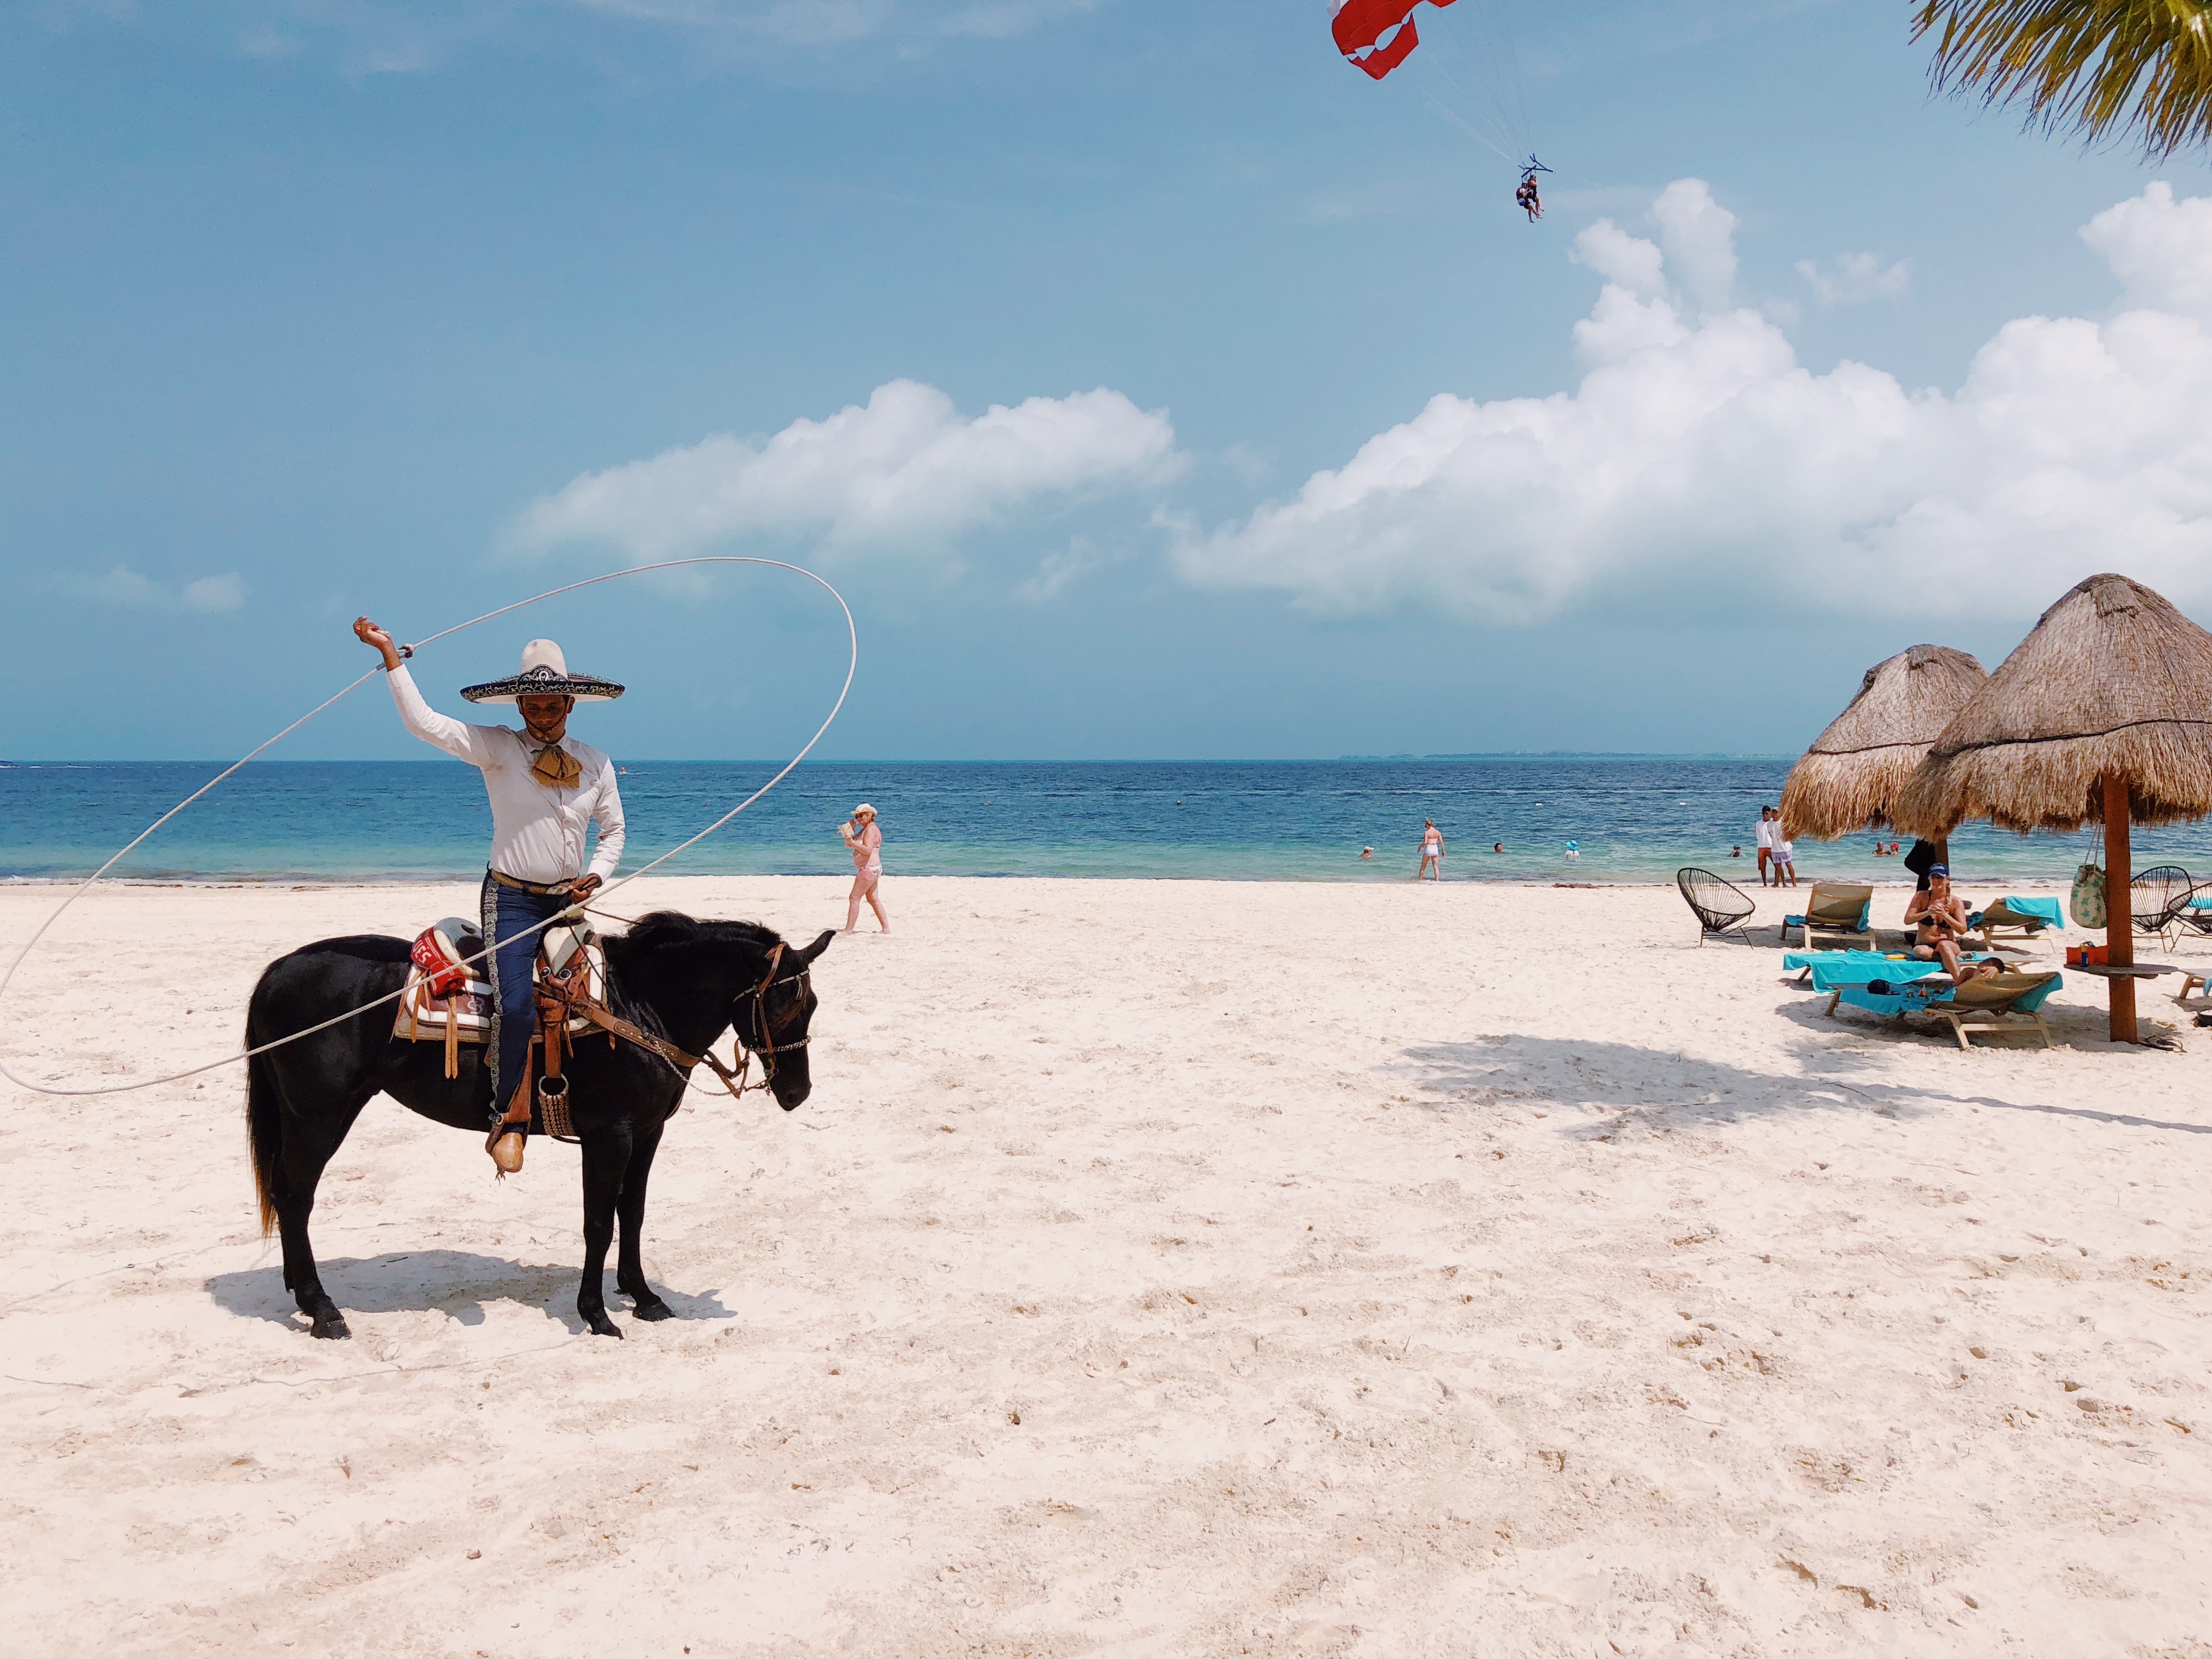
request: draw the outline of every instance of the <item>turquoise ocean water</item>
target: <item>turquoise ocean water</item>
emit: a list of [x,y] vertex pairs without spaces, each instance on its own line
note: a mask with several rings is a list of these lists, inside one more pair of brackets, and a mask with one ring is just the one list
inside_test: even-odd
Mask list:
[[[881,810],[887,874],[1391,881],[1412,876],[1424,819],[1433,817],[1448,838],[1448,880],[1657,882],[1689,863],[1754,883],[1752,841],[1759,804],[1778,800],[1787,760],[1549,757],[1342,762],[855,763],[807,764],[718,835],[664,869],[672,873],[840,873],[850,870],[835,826],[864,798]],[[119,879],[298,881],[466,878],[483,868],[489,817],[478,775],[456,761],[404,763],[277,763],[251,765],[161,831],[114,872]],[[221,763],[0,765],[0,879],[49,881],[85,875],[178,800],[222,769]],[[630,869],[703,827],[774,773],[772,764],[639,763],[623,777]],[[2095,843],[2081,836],[2019,836],[1970,825],[1953,839],[1953,861],[1970,884],[2066,880]],[[1872,856],[1873,837],[1798,844],[1800,876],[1910,882],[1900,860]],[[2212,827],[2136,831],[2136,866],[2169,860],[2212,878]]]

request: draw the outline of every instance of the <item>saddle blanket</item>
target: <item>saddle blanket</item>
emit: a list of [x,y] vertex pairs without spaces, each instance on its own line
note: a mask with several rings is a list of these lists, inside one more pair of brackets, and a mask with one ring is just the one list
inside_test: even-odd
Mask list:
[[[427,931],[416,941],[392,1033],[398,1040],[447,1042],[449,1025],[454,1028],[453,1039],[463,1044],[483,1044],[488,1039],[494,1005],[491,985],[480,976],[484,963],[453,965],[483,949],[480,933],[452,918]],[[545,945],[533,963],[535,975],[542,977],[550,956],[562,968],[580,950],[587,962],[584,988],[593,1001],[605,1001],[604,952],[597,938],[589,927],[549,928]],[[573,1017],[566,1024],[570,1036],[578,1036],[600,1029],[587,1020]]]

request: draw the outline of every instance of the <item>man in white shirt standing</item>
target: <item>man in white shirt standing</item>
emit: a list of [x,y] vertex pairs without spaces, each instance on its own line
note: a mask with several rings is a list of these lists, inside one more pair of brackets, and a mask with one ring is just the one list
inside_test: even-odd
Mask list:
[[[623,694],[622,684],[568,672],[560,647],[547,639],[528,643],[515,678],[465,688],[460,695],[473,702],[516,704],[525,729],[469,725],[431,710],[416,689],[389,634],[363,617],[354,624],[356,636],[381,653],[394,702],[408,732],[483,770],[493,817],[493,846],[481,897],[482,923],[489,955],[484,963],[495,1005],[487,1056],[492,1078],[492,1134],[486,1146],[503,1173],[520,1169],[525,1135],[502,1125],[506,1105],[526,1083],[527,1057],[536,1024],[532,965],[540,934],[529,930],[590,896],[618,866],[626,836],[614,764],[605,752],[568,737],[567,722],[576,702],[609,701]],[[599,839],[587,871],[584,857],[587,825],[596,823]]]
[[1773,807],[1763,805],[1756,829],[1756,849],[1759,874],[1762,886],[1768,884],[1770,860],[1779,829],[1778,813]]

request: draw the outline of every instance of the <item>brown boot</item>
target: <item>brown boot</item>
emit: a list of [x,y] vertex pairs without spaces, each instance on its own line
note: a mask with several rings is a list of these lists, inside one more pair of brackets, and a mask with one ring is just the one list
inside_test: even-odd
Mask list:
[[521,1126],[503,1122],[493,1129],[487,1139],[486,1148],[501,1176],[517,1173],[523,1168],[526,1137]]
[[512,1098],[506,1118],[494,1127],[487,1137],[486,1148],[501,1177],[519,1172],[522,1168],[529,1121],[529,1095],[532,1083],[531,1068],[526,1065],[524,1076]]

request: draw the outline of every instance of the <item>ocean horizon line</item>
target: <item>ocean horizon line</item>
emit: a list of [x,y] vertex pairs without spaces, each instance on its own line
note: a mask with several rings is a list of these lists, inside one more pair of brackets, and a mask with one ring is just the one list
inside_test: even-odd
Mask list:
[[[1006,757],[957,759],[872,757],[805,760],[802,765],[816,767],[923,766],[935,767],[1048,766],[1322,765],[1495,761],[1778,762],[1798,758],[1792,753],[1721,750],[1657,751],[1546,750],[1531,750],[1256,757]],[[76,757],[27,760],[0,758],[0,770],[124,765],[228,766],[238,763],[218,757]],[[355,764],[438,766],[450,763],[449,757],[392,757],[327,756],[259,759],[252,763],[264,766]],[[620,765],[783,766],[789,757],[728,758],[647,755],[619,757]]]
[[[1513,755],[1485,757],[1218,762],[810,762],[735,819],[678,855],[668,874],[850,876],[837,826],[863,798],[881,809],[887,878],[944,876],[1392,882],[1416,873],[1425,823],[1445,837],[1447,879],[1488,884],[1662,884],[1689,866],[1758,882],[1754,833],[1760,807],[1779,801],[1788,760]],[[491,829],[483,783],[471,767],[429,754],[378,762],[270,760],[245,768],[129,854],[114,875],[143,883],[255,884],[462,881],[483,869]],[[63,881],[84,877],[223,769],[219,763],[45,762],[0,769],[0,878]],[[640,760],[621,779],[630,866],[695,837],[768,781],[776,763]],[[2069,879],[2093,850],[2081,836],[2018,836],[1977,825],[1954,836],[1953,867],[1972,884]],[[1885,881],[1904,874],[1881,836],[1799,842],[1796,867],[1805,878]],[[2145,859],[2212,868],[2212,824],[2142,832]]]

